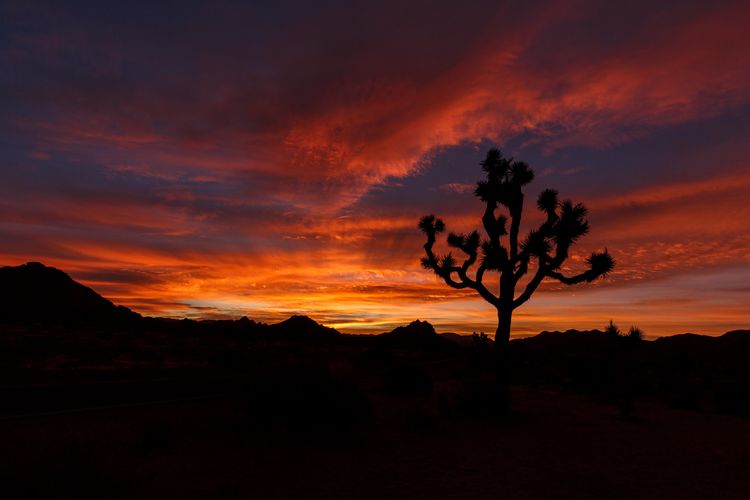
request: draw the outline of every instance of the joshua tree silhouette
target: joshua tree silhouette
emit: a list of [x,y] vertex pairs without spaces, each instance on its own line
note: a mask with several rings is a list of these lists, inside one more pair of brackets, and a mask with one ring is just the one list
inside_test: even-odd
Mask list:
[[[504,157],[498,149],[491,149],[481,164],[487,179],[478,183],[475,193],[486,206],[481,220],[487,237],[484,241],[476,230],[468,234],[449,234],[447,240],[450,246],[460,250],[468,256],[460,266],[450,253],[440,256],[433,252],[437,234],[445,230],[444,222],[433,215],[424,216],[417,225],[426,235],[425,254],[421,264],[427,269],[431,269],[451,287],[459,289],[471,288],[497,309],[498,319],[495,342],[497,356],[496,371],[499,402],[503,411],[509,409],[509,391],[508,352],[513,311],[527,301],[547,277],[568,285],[593,281],[614,269],[614,261],[607,251],[593,253],[586,259],[588,270],[573,276],[565,276],[559,269],[568,257],[571,246],[589,231],[586,207],[580,203],[574,204],[569,200],[559,201],[557,191],[548,188],[539,195],[536,206],[547,215],[545,222],[538,228],[529,232],[525,239],[518,241],[524,201],[523,188],[534,180],[533,170],[524,162]],[[487,272],[499,272],[499,295],[494,295],[483,282]],[[536,269],[520,294],[516,297],[516,289],[522,277],[528,273],[534,261]],[[468,273],[478,259],[480,249],[482,254],[480,263],[473,278]],[[506,208],[508,214],[496,215],[496,210]],[[507,245],[502,242],[507,235]]]

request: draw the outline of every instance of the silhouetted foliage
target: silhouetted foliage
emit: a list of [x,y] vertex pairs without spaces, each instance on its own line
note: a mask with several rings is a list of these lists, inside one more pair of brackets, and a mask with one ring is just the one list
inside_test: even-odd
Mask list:
[[642,341],[644,334],[638,327],[631,326],[627,333],[622,332],[611,320],[604,331],[608,342],[604,360],[607,365],[607,379],[609,396],[619,404],[623,416],[630,416],[634,408],[634,376],[635,352]]
[[483,332],[479,333],[475,332],[472,335],[471,366],[480,372],[490,370],[493,368],[494,362],[494,349],[492,345],[492,339]]
[[[526,237],[521,240],[520,227],[524,201],[523,188],[534,180],[533,170],[524,162],[504,157],[498,149],[491,149],[481,164],[487,178],[477,183],[475,193],[486,206],[481,221],[487,237],[483,239],[477,230],[464,234],[449,233],[447,244],[467,255],[460,265],[451,253],[437,255],[433,250],[437,235],[446,229],[445,223],[433,215],[424,216],[417,225],[427,236],[421,265],[431,270],[451,287],[458,289],[471,288],[498,310],[498,325],[495,338],[497,357],[497,373],[499,396],[502,400],[508,401],[508,364],[507,355],[513,311],[527,301],[546,278],[570,285],[593,281],[614,269],[614,261],[607,251],[592,253],[586,260],[589,269],[572,276],[564,274],[561,269],[568,257],[572,245],[588,232],[587,209],[583,204],[559,199],[557,191],[550,189],[543,191],[537,199],[537,208],[547,216],[545,222],[538,228],[529,231]],[[499,273],[499,292],[496,296],[484,284],[488,272]],[[535,268],[522,293],[516,295],[516,290],[521,278]],[[473,276],[469,272],[478,260],[479,265]],[[507,213],[496,214],[499,209],[504,209]]]
[[472,340],[475,348],[482,349],[489,347],[491,340],[484,332],[476,333],[478,332],[472,332]]

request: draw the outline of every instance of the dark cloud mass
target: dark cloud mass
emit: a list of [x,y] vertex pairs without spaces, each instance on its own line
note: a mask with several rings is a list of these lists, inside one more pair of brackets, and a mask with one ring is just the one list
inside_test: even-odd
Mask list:
[[60,267],[118,301],[151,315],[249,315],[263,320],[302,310],[344,330],[378,330],[419,316],[443,327],[468,331],[492,328],[493,314],[479,299],[445,289],[418,266],[421,242],[414,225],[422,213],[439,212],[455,230],[475,228],[480,207],[471,194],[481,156],[493,144],[530,163],[538,173],[531,195],[548,186],[592,207],[592,233],[579,252],[608,246],[620,264],[611,277],[588,290],[572,291],[545,285],[518,320],[520,331],[594,326],[611,318],[638,323],[653,334],[702,329],[713,333],[748,325],[747,288],[736,278],[750,279],[750,213],[746,203],[750,146],[750,9],[746,2],[595,2],[582,0],[566,2],[228,2],[4,2],[0,7],[0,254],[3,265],[37,259]]

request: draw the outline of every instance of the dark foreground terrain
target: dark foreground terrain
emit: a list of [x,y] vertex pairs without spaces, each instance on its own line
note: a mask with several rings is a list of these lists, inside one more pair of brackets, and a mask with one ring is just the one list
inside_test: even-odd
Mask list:
[[691,334],[634,343],[599,332],[554,332],[512,342],[513,415],[501,418],[493,408],[492,387],[493,351],[486,339],[437,334],[427,322],[417,322],[377,336],[346,336],[299,315],[272,326],[248,320],[196,322],[143,318],[102,298],[55,269],[32,265],[0,269],[0,478],[5,498],[746,498],[750,487],[750,385],[747,365],[750,335],[742,330],[714,338]]
[[[502,424],[481,418],[447,418],[434,415],[430,398],[374,397],[374,422],[353,434],[351,429],[321,429],[290,425],[259,425],[239,397],[221,397],[9,419],[1,422],[0,434],[3,444],[2,472],[4,489],[17,492],[5,498],[513,498],[746,498],[750,487],[750,421],[741,418],[673,409],[643,401],[637,418],[623,419],[610,407],[577,395],[518,387],[513,393],[518,416]],[[305,420],[304,407],[289,418]]]
[[722,411],[702,382],[691,380],[665,392],[653,392],[647,385],[636,392],[632,414],[624,417],[616,390],[608,394],[599,383],[581,387],[576,370],[568,372],[566,362],[551,371],[560,374],[560,383],[524,381],[518,369],[512,395],[515,414],[502,420],[492,410],[490,373],[478,368],[474,349],[434,349],[263,341],[239,346],[240,356],[178,366],[176,361],[129,364],[125,361],[86,368],[32,368],[7,370],[0,391],[0,480],[11,498],[665,498],[747,498],[750,484],[750,418]]

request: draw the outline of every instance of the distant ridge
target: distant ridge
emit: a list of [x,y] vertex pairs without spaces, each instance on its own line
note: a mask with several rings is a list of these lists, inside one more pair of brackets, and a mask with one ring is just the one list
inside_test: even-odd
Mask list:
[[727,332],[720,337],[731,337],[750,334],[750,330],[742,329],[738,330],[734,330]]
[[[557,331],[559,330],[551,331],[544,330],[535,335],[531,336],[537,336],[542,335],[546,336],[565,335],[588,334],[595,334],[604,333],[600,330],[596,329],[590,330],[585,330],[570,329],[563,331]],[[523,338],[528,338],[527,336]]]
[[450,341],[458,344],[464,346],[470,346],[474,344],[473,336],[467,334],[465,335],[452,332],[442,332],[437,334]]
[[390,347],[395,347],[423,349],[430,349],[451,347],[454,343],[450,340],[436,333],[435,329],[429,322],[425,321],[415,320],[408,325],[398,327],[391,331],[376,336],[379,342]]
[[91,289],[73,280],[69,275],[55,268],[46,266],[38,262],[30,262],[19,266],[8,266],[0,268],[0,323],[16,322],[105,323],[123,322],[140,319],[140,315],[123,306],[117,306]]
[[417,338],[429,337],[437,335],[433,325],[426,321],[422,321],[417,319],[405,326],[401,326],[397,327],[391,331],[381,334],[384,336],[395,338],[399,337],[404,338],[419,337]]
[[267,331],[274,336],[290,340],[317,339],[334,338],[342,335],[336,329],[324,326],[318,323],[309,317],[302,315],[294,315],[289,318],[279,323],[266,326]]
[[719,336],[707,336],[689,333],[657,338],[651,344],[659,351],[694,359],[709,358],[720,360],[720,364],[732,363],[738,366],[747,366],[747,357],[750,352],[750,330],[734,330]]
[[[294,315],[283,321],[273,324],[258,323],[245,317],[235,320],[198,320],[143,317],[126,307],[116,305],[93,290],[75,281],[65,272],[38,262],[29,262],[23,265],[0,267],[0,323],[29,323],[94,324],[111,327],[126,325],[136,320],[150,329],[175,331],[184,329],[227,333],[262,338],[299,341],[358,337],[369,338],[386,347],[425,348],[441,348],[455,345],[472,346],[472,336],[447,332],[438,334],[429,322],[418,320],[378,335],[345,335],[333,328],[327,327],[304,315]],[[661,337],[646,343],[672,350],[698,351],[702,348],[725,351],[750,349],[750,330],[743,329],[730,331],[718,336],[712,336],[690,333]],[[600,330],[570,330],[562,331],[543,331],[536,335],[512,339],[510,343],[523,348],[577,350],[598,344],[605,338]]]

